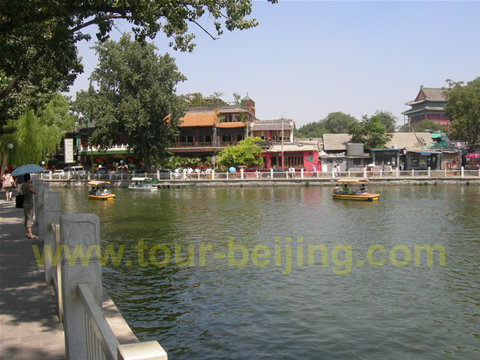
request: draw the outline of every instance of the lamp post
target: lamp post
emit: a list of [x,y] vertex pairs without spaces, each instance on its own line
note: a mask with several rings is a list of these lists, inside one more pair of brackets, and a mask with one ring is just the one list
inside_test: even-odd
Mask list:
[[9,167],[12,168],[12,155],[11,155],[13,147],[13,144],[9,143],[7,146],[9,150]]

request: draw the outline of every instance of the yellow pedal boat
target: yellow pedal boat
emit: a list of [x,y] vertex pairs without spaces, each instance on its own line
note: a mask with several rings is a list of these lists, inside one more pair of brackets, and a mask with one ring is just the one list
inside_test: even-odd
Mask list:
[[[362,179],[337,179],[337,186],[333,189],[332,194],[333,199],[351,200],[360,201],[374,201],[379,200],[380,196],[381,195],[368,192],[365,188],[365,183],[368,183],[368,179],[360,178]],[[357,189],[349,189],[348,186],[350,184],[358,184],[361,183],[361,187]],[[342,187],[339,186],[342,185]]]
[[[92,186],[92,189],[88,195],[89,199],[98,200],[114,200],[116,194],[112,194],[110,190],[106,190],[106,185],[110,185],[110,182],[104,181],[91,181],[87,183],[89,184],[87,185]],[[103,190],[99,187],[103,185]],[[96,192],[93,192],[95,189],[96,188]]]

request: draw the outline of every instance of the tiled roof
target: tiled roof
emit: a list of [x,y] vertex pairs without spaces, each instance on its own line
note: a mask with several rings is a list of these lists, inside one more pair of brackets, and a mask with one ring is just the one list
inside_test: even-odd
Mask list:
[[413,108],[408,110],[404,112],[402,112],[402,114],[407,115],[429,111],[432,112],[438,111],[437,112],[445,113],[445,108],[443,107],[434,107],[426,106],[423,108],[416,109],[414,110]]
[[[422,146],[425,144],[429,144],[433,141],[430,133],[426,132],[422,132],[418,133],[392,133],[392,139],[387,143],[385,147],[388,148],[402,149],[406,147],[418,146]],[[324,151],[347,151],[347,145],[350,141],[352,135],[346,134],[323,134],[324,144],[323,145]]]
[[446,99],[444,93],[445,89],[431,88],[427,88],[421,87],[421,88],[415,99],[404,104],[408,105],[412,105],[420,103],[427,101],[435,101],[446,102]]
[[431,88],[422,88],[425,95],[427,99],[437,101],[446,101],[444,94],[445,89]]
[[217,116],[214,110],[209,111],[200,111],[188,112],[184,117],[180,119],[181,123],[181,127],[214,127],[217,121]]
[[217,124],[217,128],[238,128],[245,127],[246,125],[245,123],[239,122],[225,122],[223,123],[219,123]]
[[324,134],[323,137],[323,145],[324,151],[346,151],[347,149],[347,144],[350,140],[351,139],[351,135],[347,134]]
[[392,139],[386,144],[386,148],[390,148],[401,149],[408,147],[413,147],[422,146],[426,143],[429,144],[433,141],[430,133],[426,132],[421,132],[419,133],[393,133]]
[[247,113],[248,111],[244,109],[237,107],[233,108],[221,108],[219,111],[219,113],[223,114],[228,113]]
[[[283,152],[300,152],[311,151],[318,151],[317,147],[313,145],[308,145],[288,144],[284,144],[283,147]],[[282,150],[282,145],[273,145],[265,152],[281,152]]]
[[[278,120],[254,120],[256,121],[251,124],[251,131],[256,131],[277,130],[282,130],[282,120],[280,119]],[[293,121],[294,120],[284,119],[283,122],[283,128],[286,132],[286,130],[291,130],[294,128]]]

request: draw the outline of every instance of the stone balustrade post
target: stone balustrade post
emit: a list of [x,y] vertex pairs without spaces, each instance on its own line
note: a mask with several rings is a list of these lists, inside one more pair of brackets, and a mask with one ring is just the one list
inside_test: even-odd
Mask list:
[[100,237],[99,218],[93,214],[77,214],[73,215],[62,215],[60,219],[61,241],[63,248],[63,255],[61,263],[62,279],[62,294],[64,314],[65,348],[67,360],[82,360],[87,359],[85,333],[85,311],[81,300],[78,294],[78,284],[87,284],[96,302],[101,308],[102,300],[102,285],[101,270],[96,251],[92,251],[88,263],[83,258],[83,265],[80,258],[74,259],[71,255],[82,250],[85,256],[90,246],[100,246]]
[[[54,249],[56,248],[56,244],[55,233],[52,229],[50,225],[53,224],[59,224],[60,220],[61,204],[61,197],[59,192],[48,191],[43,193],[43,204],[44,214],[43,218],[44,240],[45,247],[50,247],[54,256]],[[50,258],[46,255],[45,262],[45,280],[47,284],[51,284],[56,272],[56,267],[50,263]]]
[[213,181],[215,178],[215,170],[212,170],[211,175],[213,176],[211,177]]
[[39,242],[41,243],[44,242],[45,235],[44,220],[44,200],[43,195],[49,191],[49,183],[40,180],[36,180],[34,186],[37,192],[35,199],[34,205],[35,209],[35,215],[36,219],[35,220],[38,225],[39,230],[38,231]]
[[301,179],[304,179],[304,168],[301,168]]
[[461,176],[463,179],[464,175],[464,166],[462,166],[461,169]]

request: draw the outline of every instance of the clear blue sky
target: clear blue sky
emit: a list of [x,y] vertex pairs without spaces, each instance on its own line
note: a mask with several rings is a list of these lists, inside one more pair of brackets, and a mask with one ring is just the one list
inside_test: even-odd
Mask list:
[[[468,82],[480,76],[480,2],[405,1],[401,2],[281,1],[275,5],[262,1],[254,1],[252,15],[261,23],[257,28],[244,31],[227,32],[218,40],[213,40],[193,25],[190,29],[197,35],[195,42],[197,46],[193,53],[179,53],[168,47],[168,41],[161,32],[154,41],[161,54],[168,52],[175,58],[179,69],[189,80],[177,86],[178,94],[199,92],[206,96],[222,91],[224,101],[233,101],[233,92],[243,96],[247,94],[256,102],[256,116],[261,120],[277,119],[282,117],[293,119],[298,127],[325,118],[330,112],[341,111],[360,119],[365,114],[372,115],[377,110],[391,111],[398,119],[398,123],[403,124],[404,118],[401,113],[410,108],[404,103],[413,100],[422,85],[426,87],[447,87],[446,79]],[[88,77],[97,62],[94,52],[88,49],[92,42],[78,46],[87,72],[78,78],[69,95],[88,87]],[[213,24],[206,19],[202,25],[213,30]],[[112,39],[118,39],[120,33],[114,29]]]

